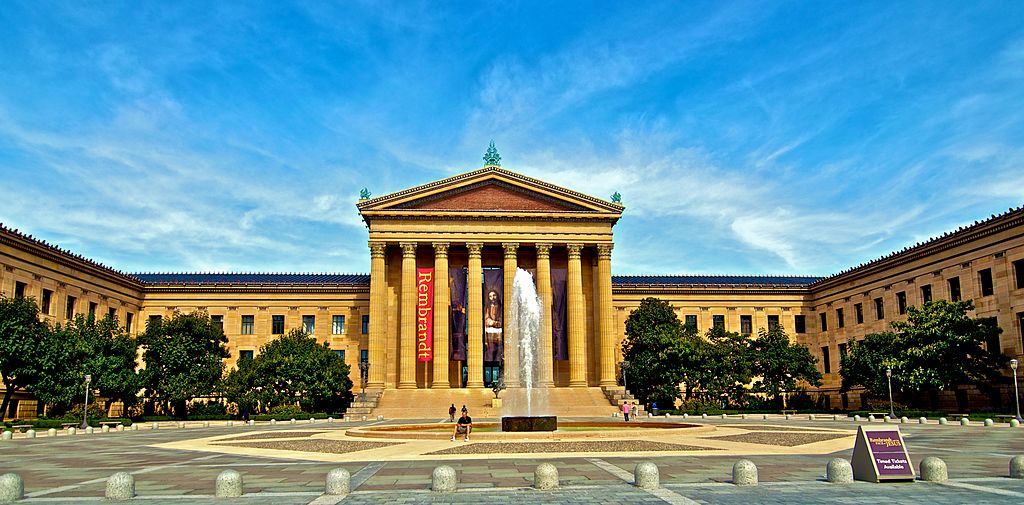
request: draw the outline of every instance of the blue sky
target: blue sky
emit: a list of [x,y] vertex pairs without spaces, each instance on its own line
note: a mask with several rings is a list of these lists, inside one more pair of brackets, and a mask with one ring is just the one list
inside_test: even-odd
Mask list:
[[495,140],[507,168],[602,198],[619,190],[628,209],[616,228],[615,273],[830,274],[1024,202],[1024,2],[343,2],[265,2],[252,8],[225,2],[12,2],[0,10],[0,222],[124,271],[369,271],[366,232],[353,206],[363,186],[376,196],[479,168],[488,142]]

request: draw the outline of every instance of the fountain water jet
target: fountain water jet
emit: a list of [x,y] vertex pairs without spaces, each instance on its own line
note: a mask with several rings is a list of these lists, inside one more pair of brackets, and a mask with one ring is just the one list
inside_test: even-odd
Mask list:
[[503,416],[502,421],[502,431],[555,431],[557,419],[553,416],[534,416],[534,394],[544,390],[537,388],[540,326],[542,313],[540,300],[537,294],[532,274],[523,269],[517,269],[514,277],[510,307],[510,320],[506,326],[506,345],[512,345],[514,354],[518,359],[519,380],[525,397],[525,417],[522,411],[522,405],[513,404],[509,407],[517,407],[516,416]]

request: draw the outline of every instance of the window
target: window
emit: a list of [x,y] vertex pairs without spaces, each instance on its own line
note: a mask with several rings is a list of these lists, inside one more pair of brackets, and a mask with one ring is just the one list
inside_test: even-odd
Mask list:
[[837,327],[842,329],[845,325],[844,312],[842,308],[838,308],[837,310],[836,308]]
[[864,320],[863,307],[863,303],[858,303],[854,305],[855,310],[856,324],[863,324]]
[[685,315],[685,326],[692,328],[694,330],[698,330],[697,315]]
[[239,361],[246,360],[252,360],[254,357],[254,351],[252,350],[240,350],[239,353]]
[[15,298],[24,298],[27,287],[26,283],[15,281]]
[[771,330],[780,327],[779,316],[777,315],[769,315],[767,317],[768,325],[768,329]]
[[954,277],[947,280],[950,296],[950,301],[961,301],[961,295],[960,282],[958,277]]
[[794,331],[797,333],[806,333],[806,319],[804,315],[796,315],[794,318],[794,327],[795,325]]
[[831,366],[829,352],[829,347],[824,345],[821,349],[822,355],[823,373],[831,373]]
[[222,315],[210,315],[212,325],[218,328],[223,332],[223,328],[224,316]]
[[370,319],[370,315],[363,315],[361,319],[361,334],[369,334]]
[[979,271],[979,276],[981,291],[981,296],[990,296],[994,294],[994,289],[991,269],[985,269]]
[[43,289],[41,299],[41,309],[42,313],[49,315],[50,313],[51,303],[53,291],[47,289]]
[[277,335],[284,334],[285,330],[285,315],[272,315],[272,334]]
[[747,335],[752,334],[752,316],[748,315],[740,315],[740,321],[741,333]]
[[344,334],[345,330],[345,315],[332,315],[332,335],[340,335]]
[[874,300],[876,316],[876,320],[881,320],[885,318],[884,309],[884,304],[882,298],[875,298]]
[[65,319],[73,319],[75,311],[76,298],[72,296],[67,296],[66,300],[66,304]]
[[117,315],[117,311],[116,308],[108,308],[108,315],[110,319],[116,319]]
[[315,331],[315,315],[302,315],[302,323],[303,329],[307,334],[313,335]]
[[932,301],[932,293],[930,284],[928,285],[924,285],[920,287],[921,299],[922,305],[928,303]]
[[133,324],[134,314],[130,312],[126,312],[125,328],[128,333],[131,333]]
[[827,314],[823,312],[819,313],[820,321],[820,331],[824,332],[828,330],[827,319]]
[[725,319],[724,315],[712,315],[713,323],[713,327],[718,328],[725,329]]
[[360,363],[364,363],[368,362],[368,350],[366,349],[361,349],[360,352]]
[[1013,267],[1015,276],[1015,287],[1018,289],[1024,289],[1024,259],[1012,262]]
[[241,334],[246,335],[254,334],[254,315],[243,315],[241,319]]
[[1021,313],[1017,313],[1017,321],[1021,339],[1022,347],[1024,347],[1024,312],[1019,312]]
[[344,350],[334,350],[335,354],[339,356],[343,362],[345,362],[346,356],[346,351]]
[[906,313],[907,305],[907,298],[905,292],[899,292],[896,294],[897,302],[898,314],[902,315]]
[[98,305],[96,302],[89,302],[88,309],[88,316],[92,318],[95,318]]
[[838,345],[838,349],[840,358],[841,358],[846,355],[847,348],[847,344],[845,343],[841,343],[839,344]]

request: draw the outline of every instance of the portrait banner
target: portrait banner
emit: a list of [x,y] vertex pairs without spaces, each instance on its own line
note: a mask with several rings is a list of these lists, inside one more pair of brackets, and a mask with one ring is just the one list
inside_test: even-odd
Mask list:
[[450,361],[465,361],[467,357],[467,328],[466,303],[468,295],[467,288],[467,271],[460,267],[453,267],[449,269],[450,311]]
[[503,314],[504,273],[502,268],[489,268],[483,270],[483,279],[484,283],[483,290],[483,320],[484,330],[483,334],[484,362],[490,362],[504,361],[503,340],[504,325]]
[[553,269],[551,271],[552,293],[552,354],[553,360],[569,360],[567,334],[567,269]]
[[417,300],[416,315],[417,336],[416,351],[418,361],[427,362],[432,361],[433,326],[434,282],[434,268],[417,268],[416,281],[416,296]]

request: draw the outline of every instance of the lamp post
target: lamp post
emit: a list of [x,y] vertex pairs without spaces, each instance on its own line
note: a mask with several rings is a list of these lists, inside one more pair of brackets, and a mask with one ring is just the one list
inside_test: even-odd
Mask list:
[[625,392],[628,393],[627,374],[627,370],[631,363],[627,360],[623,360],[620,365],[622,371],[623,383]]
[[888,384],[889,399],[890,407],[890,418],[895,419],[896,417],[894,413],[892,394],[891,382],[892,368],[887,368],[886,372]]
[[1013,358],[1010,362],[1010,366],[1014,373],[1014,388],[1015,394],[1014,394],[1016,409],[1016,419],[1019,421],[1024,422],[1024,418],[1022,418],[1020,411],[1019,399],[1019,395],[1017,381],[1017,376],[1018,360]]
[[365,403],[365,388],[368,375],[368,370],[370,365],[368,361],[360,361],[359,365],[361,382],[361,390],[360,401]]
[[88,408],[88,402],[89,386],[91,382],[91,375],[86,374],[84,383],[85,395],[85,401],[83,407],[83,422],[80,429],[84,429],[88,428],[87,420]]

